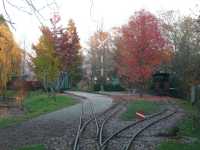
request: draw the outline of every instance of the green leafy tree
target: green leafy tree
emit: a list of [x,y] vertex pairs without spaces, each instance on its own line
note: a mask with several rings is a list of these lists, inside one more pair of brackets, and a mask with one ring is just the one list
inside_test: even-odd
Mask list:
[[189,16],[180,16],[176,13],[172,11],[165,13],[162,18],[163,22],[164,22],[163,26],[165,30],[165,35],[167,35],[169,40],[170,40],[173,45],[174,49],[174,54],[170,68],[170,72],[174,74],[177,78],[176,81],[178,81],[177,85],[179,89],[181,96],[182,96],[189,99],[190,95],[190,90],[192,86],[197,86],[200,82],[200,49],[200,35],[199,31],[198,18],[193,18]]
[[39,80],[42,81],[44,87],[47,92],[50,88],[52,90],[54,86],[59,74],[59,70],[60,64],[58,57],[56,55],[54,47],[54,43],[52,34],[48,27],[42,27],[41,30],[42,34],[40,38],[38,43],[35,45],[33,45],[33,49],[34,49],[36,53],[36,57],[33,58],[33,67],[36,75]]

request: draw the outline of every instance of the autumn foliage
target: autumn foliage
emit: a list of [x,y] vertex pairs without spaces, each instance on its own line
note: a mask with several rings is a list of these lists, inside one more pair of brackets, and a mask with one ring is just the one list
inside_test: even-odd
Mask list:
[[70,19],[67,26],[66,30],[63,30],[63,28],[60,28],[56,27],[56,24],[54,24],[55,26],[54,30],[52,32],[54,36],[55,50],[56,53],[60,60],[61,64],[61,69],[63,72],[67,72],[70,77],[72,84],[75,85],[81,78],[81,69],[82,59],[82,55],[80,51],[81,47],[77,31],[74,21],[71,19]]
[[59,78],[63,78],[63,74],[65,73],[68,75],[69,79],[74,86],[80,79],[81,77],[81,67],[82,59],[80,51],[81,46],[80,45],[79,38],[76,30],[75,23],[71,19],[68,24],[67,28],[58,25],[58,24],[60,20],[60,16],[58,15],[53,15],[55,16],[51,19],[52,27],[41,27],[42,36],[39,38],[39,42],[35,45],[33,45],[33,49],[34,49],[36,53],[36,57],[33,58],[33,67],[37,77],[41,82],[42,80],[43,86],[47,89],[59,88],[58,87],[58,81],[60,84]]
[[57,56],[56,55],[54,48],[53,36],[49,28],[47,27],[42,27],[41,30],[42,34],[40,38],[39,37],[39,42],[35,45],[33,45],[33,49],[35,50],[36,55],[37,56],[33,58],[33,65],[34,71],[37,77],[41,82],[42,80],[43,85],[46,90],[54,84],[57,79],[59,75],[59,70],[60,62]]
[[8,81],[11,80],[12,77],[20,74],[21,56],[21,50],[15,41],[13,37],[13,35],[9,28],[9,27],[4,20],[2,16],[1,15],[0,22],[0,94],[4,93],[4,92],[6,89]]
[[130,84],[135,84],[144,85],[145,81],[147,81],[163,62],[169,61],[171,56],[169,48],[169,44],[165,37],[162,35],[161,28],[159,21],[153,14],[144,10],[135,13],[135,15],[131,17],[127,25],[123,26],[120,31],[121,35],[119,44],[119,53],[117,58],[118,66],[118,73],[122,79]]

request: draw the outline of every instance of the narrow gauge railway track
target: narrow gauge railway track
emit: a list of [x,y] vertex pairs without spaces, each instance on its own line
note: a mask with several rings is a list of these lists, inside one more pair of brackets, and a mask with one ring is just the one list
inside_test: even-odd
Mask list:
[[[101,150],[105,150],[109,148],[107,147],[110,141],[115,138],[119,138],[118,136],[125,131],[127,131],[129,129],[133,128],[134,130],[137,129],[137,131],[132,134],[131,137],[128,142],[123,148],[123,150],[130,150],[132,144],[136,138],[137,137],[145,130],[157,123],[172,116],[176,113],[176,112],[175,108],[174,110],[164,110],[162,111],[149,116],[146,118],[145,119],[136,121],[122,128],[115,132],[106,139],[103,142],[100,146]],[[141,124],[143,123],[147,123],[141,128],[136,128],[136,126]]]
[[116,114],[121,110],[121,107],[118,107],[118,108],[111,112],[112,113],[107,116],[105,115],[103,119],[101,119],[101,123],[98,137],[100,147],[102,145],[103,141],[103,131],[105,130],[103,130],[106,123]]
[[151,122],[146,124],[145,126],[140,129],[134,134],[132,136],[128,143],[124,148],[124,150],[130,150],[131,146],[133,142],[136,138],[141,133],[146,129],[147,129],[157,123],[161,121],[170,117],[176,113],[175,109],[174,111],[170,112],[170,113],[159,118],[154,121]]
[[[110,148],[108,148],[109,142],[110,142],[115,138],[119,138],[118,136],[125,131],[129,130],[136,129],[136,132],[134,132],[128,142],[123,148],[123,150],[130,150],[132,144],[135,140],[142,132],[155,124],[172,116],[176,113],[176,109],[167,109],[157,113],[150,115],[144,119],[142,120],[138,120],[122,128],[115,132],[111,135],[106,138],[104,137],[103,133],[105,126],[114,115],[122,109],[121,105],[119,105],[124,103],[118,103],[114,104],[111,108],[102,113],[98,115],[95,114],[94,105],[90,102],[88,105],[90,106],[90,114],[91,112],[90,118],[83,122],[84,109],[84,105],[82,108],[82,113],[81,113],[79,126],[77,132],[76,138],[75,138],[73,146],[73,150],[80,150],[80,143],[81,137],[84,133],[85,129],[88,133],[89,129],[88,128],[90,123],[95,123],[96,129],[95,137],[91,137],[91,139],[93,138],[95,142],[91,144],[95,144],[97,150],[105,150]],[[143,126],[139,128],[136,126],[141,124]]]
[[[96,132],[97,136],[99,132],[99,127],[96,116],[94,111],[93,104],[89,102],[85,103],[87,104],[82,103],[82,109],[81,114],[79,120],[79,124],[77,132],[73,145],[73,150],[78,150],[81,148],[79,147],[80,137],[81,135],[89,124],[93,121],[95,121],[96,127]],[[87,109],[88,110],[90,114],[88,119],[84,121],[84,113],[85,115],[84,109],[84,105],[87,105],[88,106]]]
[[[97,115],[95,113],[93,102],[89,101],[88,102],[84,104],[82,102],[82,109],[81,114],[79,120],[79,125],[77,131],[76,136],[73,143],[73,150],[79,150],[80,148],[80,144],[81,138],[85,133],[86,132],[91,131],[87,128],[93,123],[95,123],[96,128],[95,135],[96,133],[95,137],[90,137],[90,138],[95,140],[96,148],[96,149],[100,149],[100,147],[102,136],[104,124],[115,114],[119,111],[121,107],[118,106],[121,106],[120,103],[116,103],[114,104],[108,109],[101,113]],[[89,112],[90,113],[89,117],[84,118],[85,110]],[[84,106],[85,104],[85,108]],[[101,123],[101,127],[100,125]]]

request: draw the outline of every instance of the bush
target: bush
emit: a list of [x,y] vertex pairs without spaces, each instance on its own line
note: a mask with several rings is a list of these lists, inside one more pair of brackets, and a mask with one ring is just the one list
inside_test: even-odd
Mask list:
[[[115,85],[111,84],[104,84],[103,87],[104,85],[104,90],[107,91],[124,91],[125,89],[119,84]],[[94,84],[93,86],[93,90],[96,91],[100,91],[101,89],[101,84]]]

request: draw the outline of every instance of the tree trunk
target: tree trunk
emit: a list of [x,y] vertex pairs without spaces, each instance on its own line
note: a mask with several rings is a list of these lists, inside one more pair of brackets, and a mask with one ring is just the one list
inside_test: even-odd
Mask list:
[[191,95],[190,96],[192,105],[193,104],[195,104],[196,100],[196,86],[194,85],[192,85],[191,90]]
[[143,97],[144,93],[143,94],[144,88],[144,83],[141,83],[139,93],[139,97]]
[[2,90],[2,100],[5,101],[6,99],[6,90],[7,92],[6,88]]

